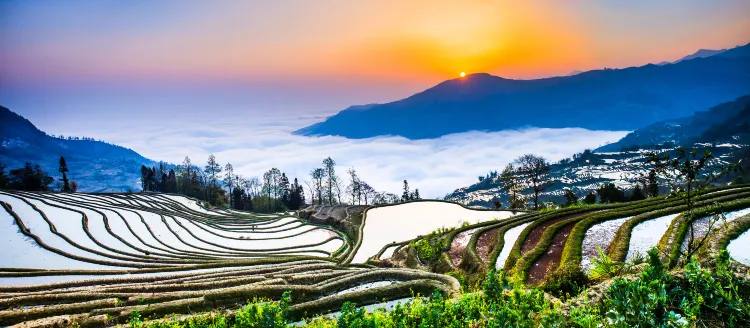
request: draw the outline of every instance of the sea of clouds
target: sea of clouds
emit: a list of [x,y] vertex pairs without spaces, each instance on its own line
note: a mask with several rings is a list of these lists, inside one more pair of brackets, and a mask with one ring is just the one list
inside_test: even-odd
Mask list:
[[351,139],[335,136],[310,137],[293,135],[292,131],[320,120],[320,117],[283,117],[276,114],[249,121],[241,120],[234,121],[229,117],[214,117],[208,121],[197,118],[186,119],[185,124],[171,124],[167,127],[154,124],[148,124],[95,133],[97,137],[130,148],[151,159],[179,163],[188,155],[195,164],[203,165],[209,154],[214,154],[220,163],[232,163],[236,172],[246,177],[259,176],[272,167],[276,167],[289,176],[299,178],[301,182],[309,179],[309,171],[320,166],[323,159],[329,156],[336,161],[338,174],[348,182],[347,169],[353,167],[360,178],[378,190],[400,194],[403,180],[408,180],[412,190],[417,187],[423,197],[435,198],[476,182],[479,175],[484,175],[493,170],[500,170],[509,162],[526,152],[541,155],[553,162],[588,148],[594,148],[623,137],[628,131],[593,131],[579,128],[551,129],[532,128],[494,132],[470,132],[448,135],[437,139],[413,140],[393,136],[362,139]]

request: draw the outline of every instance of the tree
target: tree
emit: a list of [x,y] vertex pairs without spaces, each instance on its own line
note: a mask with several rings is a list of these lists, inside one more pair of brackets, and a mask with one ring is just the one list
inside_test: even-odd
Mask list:
[[351,196],[351,204],[354,206],[355,202],[360,203],[361,201],[361,188],[360,181],[358,177],[354,168],[353,167],[346,171],[350,177],[350,183],[347,189]]
[[[234,195],[232,192],[234,185],[234,179],[233,181],[234,176],[233,167],[231,163],[227,163],[225,166],[224,171],[225,171],[224,184],[229,190],[229,195]],[[230,207],[232,207],[234,197],[232,197],[234,196],[230,197]]]
[[187,195],[189,195],[189,192],[192,188],[191,178],[191,174],[192,164],[190,159],[187,155],[183,162],[183,169],[185,173],[185,177],[183,180],[183,192]]
[[209,187],[207,191],[208,201],[212,204],[216,205],[217,199],[216,200],[217,188],[218,174],[221,173],[222,169],[221,165],[217,162],[215,157],[212,153],[208,159],[204,171],[207,175]]
[[509,208],[512,209],[523,208],[523,200],[519,197],[518,193],[521,189],[521,185],[519,180],[517,176],[517,172],[515,167],[512,163],[508,163],[500,175],[500,183],[503,189],[509,196]]
[[334,184],[336,181],[335,168],[336,162],[330,157],[323,160],[323,167],[325,172],[325,176],[327,180],[327,184],[326,185],[327,189],[327,193],[328,203],[332,205],[333,203],[333,194]]
[[592,192],[589,192],[584,198],[582,202],[585,204],[595,204],[597,199],[597,195]]
[[571,189],[566,188],[564,192],[564,196],[566,200],[565,206],[567,207],[575,205],[578,203],[578,198],[575,194]]
[[687,210],[684,216],[689,222],[689,231],[687,249],[681,252],[685,260],[689,261],[696,252],[705,244],[719,220],[723,219],[723,214],[716,215],[709,219],[708,229],[702,238],[695,237],[695,222],[697,218],[693,217],[693,213],[695,205],[695,199],[712,183],[724,175],[739,168],[738,164],[722,165],[709,150],[705,150],[700,153],[695,149],[689,151],[682,147],[677,147],[674,151],[674,158],[669,151],[659,153],[651,152],[645,154],[646,158],[645,165],[653,165],[653,171],[670,187],[671,192],[684,200]]
[[8,178],[7,185],[8,189],[28,191],[47,191],[50,185],[54,180],[37,164],[32,165],[32,163],[27,161],[22,168],[15,169],[11,170]]
[[411,198],[411,200],[420,200],[421,198],[418,188],[412,193]]
[[360,185],[360,189],[361,189],[364,200],[364,204],[368,206],[368,200],[373,199],[377,196],[377,193],[373,187],[372,187],[367,183],[361,180]]
[[69,170],[66,162],[63,156],[61,156],[59,162],[59,166],[58,170],[62,175],[63,187],[63,191],[66,192],[70,192],[71,188],[66,174]]
[[292,192],[290,183],[285,173],[282,173],[280,178],[279,181],[279,187],[281,200],[282,204],[288,208],[290,208],[291,195]]
[[144,165],[142,165],[141,168],[140,173],[141,171],[141,177],[142,189],[143,191],[147,191],[148,175],[149,169]]
[[78,185],[77,181],[74,180],[70,182],[70,191],[74,193],[78,191],[79,187],[79,183]]
[[5,172],[5,166],[1,161],[0,164],[0,189],[3,189],[7,187],[7,183],[8,179]]
[[404,202],[406,202],[410,200],[411,196],[409,189],[408,181],[404,179],[403,184],[403,193],[401,197],[401,201]]
[[520,174],[532,188],[534,196],[534,209],[537,210],[539,203],[539,194],[551,186],[550,180],[548,181],[550,170],[550,165],[544,157],[538,156],[531,154],[526,154],[514,160],[518,167],[518,171]]
[[654,197],[658,196],[659,192],[657,179],[656,175],[656,171],[652,168],[649,172],[647,180],[647,192],[649,197]]
[[318,204],[321,205],[323,204],[323,197],[322,193],[323,187],[323,180],[325,176],[325,170],[321,168],[316,168],[310,172],[315,193],[317,194]]
[[636,201],[646,199],[646,195],[645,195],[641,186],[636,184],[636,185],[632,191],[630,196],[629,201]]
[[599,197],[601,203],[613,203],[624,202],[628,200],[625,195],[624,191],[620,190],[614,183],[607,183],[609,184],[604,184],[599,187],[596,191]]

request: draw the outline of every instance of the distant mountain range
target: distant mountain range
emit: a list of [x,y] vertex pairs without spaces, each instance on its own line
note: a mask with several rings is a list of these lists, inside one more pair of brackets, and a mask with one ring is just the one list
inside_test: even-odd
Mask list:
[[702,50],[675,63],[661,66],[652,64],[632,68],[595,70],[568,76],[531,80],[513,80],[482,73],[446,81],[410,97],[390,103],[350,107],[318,123],[295,131],[301,135],[338,135],[350,138],[364,138],[388,135],[397,135],[412,139],[434,138],[449,134],[475,130],[496,131],[530,126],[552,128],[577,127],[600,130],[632,130],[657,122],[690,115],[696,111],[730,99],[734,99],[750,92],[750,44],[723,51]]
[[6,108],[0,105],[0,160],[6,167],[6,173],[11,169],[22,167],[26,160],[38,164],[53,177],[59,178],[58,168],[60,155],[65,157],[69,170],[67,177],[78,182],[80,187],[79,191],[96,192],[112,192],[132,190],[140,190],[140,165],[153,166],[155,162],[142,156],[131,149],[94,140],[68,140],[48,135],[34,126],[30,121]]
[[[632,132],[617,142],[592,151],[584,152],[566,160],[551,165],[552,186],[542,194],[540,199],[562,201],[564,188],[569,188],[580,197],[606,183],[614,183],[623,188],[632,187],[627,178],[642,171],[643,152],[652,149],[671,149],[678,145],[701,149],[707,149],[720,159],[735,162],[743,158],[743,163],[750,161],[750,95],[715,106],[706,111],[700,111],[688,117],[656,123]],[[496,174],[490,174],[470,186],[458,189],[447,195],[444,199],[477,206],[492,206],[492,201],[498,199],[507,202],[507,197]]]

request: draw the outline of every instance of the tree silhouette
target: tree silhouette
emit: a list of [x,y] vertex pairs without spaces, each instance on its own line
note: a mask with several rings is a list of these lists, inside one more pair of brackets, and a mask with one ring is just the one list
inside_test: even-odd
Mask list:
[[63,156],[61,156],[59,160],[59,167],[58,172],[62,173],[63,187],[63,191],[66,192],[71,192],[71,188],[66,174],[69,170],[66,162]]

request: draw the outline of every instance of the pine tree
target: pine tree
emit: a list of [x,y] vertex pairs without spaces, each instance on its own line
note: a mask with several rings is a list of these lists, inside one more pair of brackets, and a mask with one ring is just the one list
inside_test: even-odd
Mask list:
[[279,181],[279,187],[281,198],[281,199],[282,204],[288,208],[290,208],[290,193],[291,195],[289,181],[285,174],[286,173],[282,173],[280,178]]
[[403,193],[401,199],[402,202],[405,202],[410,200],[411,196],[409,190],[409,186],[407,180],[404,180],[403,183]]
[[67,164],[63,156],[61,156],[59,160],[59,167],[58,172],[62,173],[63,187],[63,191],[66,192],[71,192],[71,188],[66,174],[69,170],[67,166]]

